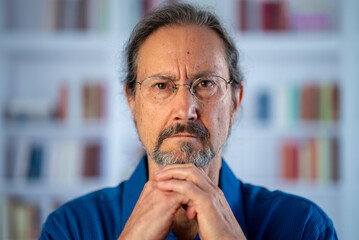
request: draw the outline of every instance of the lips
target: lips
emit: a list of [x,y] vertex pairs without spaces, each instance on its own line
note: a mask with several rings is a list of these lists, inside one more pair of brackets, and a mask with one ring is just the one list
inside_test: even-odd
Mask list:
[[199,138],[199,136],[188,133],[182,133],[180,134],[175,134],[169,137],[170,138],[182,137],[195,138]]

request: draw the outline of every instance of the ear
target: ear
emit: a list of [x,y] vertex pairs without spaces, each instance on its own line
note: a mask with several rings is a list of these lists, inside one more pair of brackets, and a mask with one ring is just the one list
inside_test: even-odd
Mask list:
[[235,91],[235,101],[233,103],[233,107],[231,117],[231,125],[233,124],[237,113],[242,101],[244,89],[244,83],[243,81],[239,84],[241,84],[240,90],[239,91]]
[[135,96],[130,96],[127,91],[127,84],[124,84],[124,90],[126,97],[127,102],[131,112],[133,119],[135,119]]

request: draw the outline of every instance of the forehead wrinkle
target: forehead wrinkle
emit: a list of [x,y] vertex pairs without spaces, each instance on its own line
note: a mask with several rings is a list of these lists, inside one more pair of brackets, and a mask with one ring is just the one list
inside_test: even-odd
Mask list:
[[[143,48],[153,36],[161,33],[166,38],[157,47],[154,54],[157,59],[156,62],[162,62],[162,69],[157,69],[158,72],[153,72],[151,65],[147,65],[145,69],[141,68],[141,74],[143,78],[149,75],[164,75],[172,78],[185,79],[198,77],[206,72],[206,71],[227,78],[229,75],[228,64],[224,50],[223,42],[218,37],[213,41],[207,41],[192,34],[193,29],[181,26],[167,26],[159,29],[150,35],[148,39],[141,45],[138,53],[142,52]],[[146,56],[139,53],[136,59],[137,67],[142,61],[141,57],[150,58],[153,62],[155,57],[147,52]],[[175,35],[171,32],[176,28],[181,28],[185,31],[181,38],[175,38]],[[226,66],[225,72],[224,73],[220,62],[224,62]],[[201,32],[205,29],[199,28],[199,31]],[[139,68],[137,68],[137,74],[139,74]],[[219,43],[221,47],[218,47],[217,43]],[[214,46],[218,51],[214,51]],[[214,31],[207,28],[206,30]],[[190,55],[186,53],[190,51]],[[208,45],[210,50],[208,52]]]

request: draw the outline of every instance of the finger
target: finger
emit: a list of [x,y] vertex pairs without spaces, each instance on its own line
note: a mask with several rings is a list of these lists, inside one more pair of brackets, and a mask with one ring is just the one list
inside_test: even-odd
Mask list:
[[186,210],[186,212],[188,219],[192,220],[192,219],[196,218],[197,214],[196,210],[194,210],[196,209],[190,206],[188,206]]
[[173,180],[161,181],[156,184],[158,188],[163,191],[174,192],[181,194],[185,196],[189,199],[189,203],[188,201],[189,206],[193,206],[197,203],[203,202],[208,194],[196,185],[189,181],[187,181],[172,179]]
[[194,167],[198,169],[199,169],[203,170],[201,168],[197,167],[192,163],[187,163],[183,164],[174,164],[166,165],[166,166],[162,168],[157,171],[158,172],[166,171],[167,170],[177,168],[183,168]]
[[199,186],[202,190],[206,190],[207,192],[210,188],[214,188],[215,186],[208,176],[203,170],[196,167],[192,164],[183,164],[187,166],[178,165],[178,167],[172,166],[167,168],[167,167],[161,170],[156,172],[154,175],[154,179],[157,181],[163,181],[171,179],[175,179],[184,180],[190,181]]

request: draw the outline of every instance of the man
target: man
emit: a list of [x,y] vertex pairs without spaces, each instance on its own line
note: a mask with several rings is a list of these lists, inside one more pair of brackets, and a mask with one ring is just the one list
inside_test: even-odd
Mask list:
[[131,35],[127,48],[128,71],[125,84],[126,97],[141,141],[147,153],[129,180],[122,183],[117,187],[98,191],[67,203],[49,216],[43,228],[41,239],[254,239],[337,239],[336,232],[331,221],[319,207],[307,200],[280,192],[271,192],[263,188],[241,183],[233,174],[221,157],[222,147],[227,139],[243,95],[243,80],[238,67],[238,54],[232,41],[214,15],[185,4],[176,4],[163,7],[140,21]]

